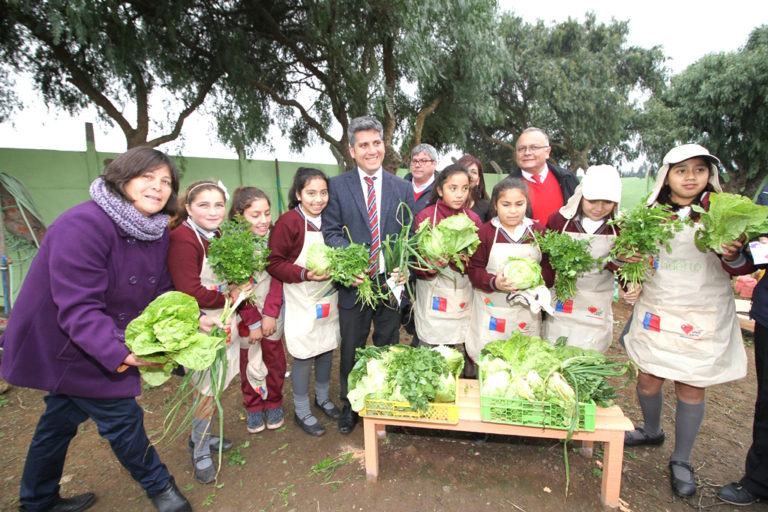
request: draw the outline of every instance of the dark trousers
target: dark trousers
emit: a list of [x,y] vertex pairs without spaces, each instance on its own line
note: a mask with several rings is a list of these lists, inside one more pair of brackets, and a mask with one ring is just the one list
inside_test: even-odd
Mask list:
[[754,345],[757,382],[757,394],[753,424],[753,443],[747,454],[745,466],[745,474],[740,483],[756,497],[768,498],[768,328],[756,322],[755,327]]
[[143,411],[134,398],[110,399],[81,398],[51,392],[44,399],[47,406],[37,425],[28,453],[24,468],[20,491],[20,503],[29,511],[46,510],[59,500],[59,485],[69,444],[77,433],[78,426],[90,417],[96,423],[100,435],[108,440],[119,461],[141,485],[150,497],[159,494],[168,484],[170,475],[166,467],[160,460],[156,451],[150,444],[143,426]]
[[240,349],[240,370],[241,388],[243,396],[243,403],[248,412],[254,412],[281,408],[283,399],[282,391],[287,365],[282,340],[270,340],[265,338],[261,340],[262,359],[268,371],[266,379],[267,399],[262,399],[261,395],[255,391],[248,380],[246,372],[248,361],[248,349]]
[[376,309],[368,307],[361,307],[357,305],[351,309],[340,308],[339,313],[341,338],[340,359],[340,396],[343,406],[350,405],[347,399],[348,385],[348,377],[354,365],[355,350],[365,346],[373,322],[373,333],[372,338],[375,346],[385,346],[399,343],[400,310],[388,307],[380,303]]

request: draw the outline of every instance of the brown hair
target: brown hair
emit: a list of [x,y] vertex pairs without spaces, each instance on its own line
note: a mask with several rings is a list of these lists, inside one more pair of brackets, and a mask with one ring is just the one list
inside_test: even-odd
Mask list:
[[233,219],[236,215],[242,215],[246,209],[248,209],[254,201],[261,199],[266,200],[270,207],[271,203],[266,193],[262,190],[255,187],[245,186],[236,188],[233,192],[232,199],[232,203],[228,214],[229,219]]
[[289,209],[292,209],[299,205],[300,202],[297,197],[310,180],[317,178],[323,179],[328,185],[329,179],[320,169],[305,167],[299,167],[294,176],[294,180],[289,192]]
[[476,165],[478,170],[478,185],[470,191],[474,203],[477,204],[482,199],[489,199],[488,193],[487,193],[484,181],[484,174],[482,162],[476,157],[469,154],[465,154],[455,162],[462,165],[467,169],[472,165]]
[[177,210],[177,199],[179,187],[179,174],[174,162],[168,155],[147,146],[133,148],[107,162],[102,175],[107,190],[131,203],[132,201],[125,192],[125,185],[134,178],[164,166],[168,167],[171,177],[171,193],[167,202],[159,213],[173,215]]
[[200,180],[189,185],[182,196],[178,199],[178,208],[176,214],[170,221],[169,226],[171,230],[182,224],[188,217],[186,206],[192,203],[197,196],[202,192],[206,190],[216,190],[220,192],[223,198],[226,198],[225,192],[220,188],[218,184],[210,180]]
[[502,192],[512,189],[517,189],[521,191],[525,198],[528,205],[530,204],[530,201],[528,193],[528,187],[523,178],[507,176],[495,185],[492,191],[490,208],[491,206],[491,212],[496,213],[496,204]]

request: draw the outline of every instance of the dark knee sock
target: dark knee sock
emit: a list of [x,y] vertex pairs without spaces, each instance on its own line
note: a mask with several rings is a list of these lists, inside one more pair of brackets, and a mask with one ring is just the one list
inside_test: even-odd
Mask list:
[[705,413],[705,401],[698,404],[690,404],[677,400],[677,406],[675,424],[675,445],[670,460],[690,463],[690,459],[694,443]]
[[652,436],[661,432],[661,419],[663,403],[663,394],[661,391],[655,395],[643,395],[638,390],[637,394],[643,415],[643,422],[644,420],[643,430]]

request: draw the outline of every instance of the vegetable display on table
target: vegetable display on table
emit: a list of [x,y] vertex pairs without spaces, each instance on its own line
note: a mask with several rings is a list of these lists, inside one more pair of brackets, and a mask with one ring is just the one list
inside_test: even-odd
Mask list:
[[535,237],[542,251],[548,254],[550,263],[556,272],[555,283],[555,295],[557,300],[564,303],[573,297],[576,293],[576,283],[578,278],[592,269],[597,262],[589,251],[590,243],[588,239],[576,239],[565,233],[549,230],[543,235],[536,233]]
[[624,264],[618,271],[618,276],[623,285],[643,283],[649,264],[646,258],[658,255],[662,247],[670,251],[669,242],[683,227],[684,222],[675,217],[675,213],[656,206],[649,209],[643,202],[635,207],[628,213],[608,222],[609,225],[617,225],[620,230],[614,241],[614,246],[610,253],[610,257],[616,259],[640,254],[645,257],[642,261]]
[[542,275],[542,269],[540,264],[534,260],[529,258],[509,257],[504,265],[503,272],[505,278],[511,281],[517,290],[528,290],[545,284]]
[[710,203],[708,212],[698,205],[693,205],[692,209],[701,214],[700,222],[704,229],[696,231],[695,239],[696,247],[704,253],[709,248],[718,254],[722,254],[722,244],[728,244],[744,235],[746,241],[768,232],[768,206],[756,205],[748,198],[737,194],[723,193],[710,193],[709,198]]
[[477,234],[478,226],[464,213],[459,214],[444,218],[435,226],[431,225],[430,219],[426,219],[420,223],[414,236],[416,240],[418,251],[424,258],[433,262],[445,257],[449,258],[463,273],[464,269],[464,260],[472,256],[481,242]]
[[392,345],[383,347],[370,346],[356,350],[356,361],[348,379],[349,388],[348,397],[352,409],[357,412],[365,408],[366,399],[371,398],[401,402],[407,402],[416,410],[426,410],[430,402],[452,402],[456,400],[456,378],[462,371],[464,364],[463,353],[447,346],[411,348],[405,345]]

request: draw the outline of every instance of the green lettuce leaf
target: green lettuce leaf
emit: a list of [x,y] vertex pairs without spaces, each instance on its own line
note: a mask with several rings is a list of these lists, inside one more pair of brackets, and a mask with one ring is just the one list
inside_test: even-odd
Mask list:
[[756,205],[749,198],[737,194],[721,193],[711,193],[709,212],[697,205],[691,207],[701,215],[700,221],[704,229],[697,231],[695,241],[697,248],[703,252],[710,249],[719,254],[722,254],[722,244],[728,244],[744,235],[746,241],[768,232],[768,206]]

